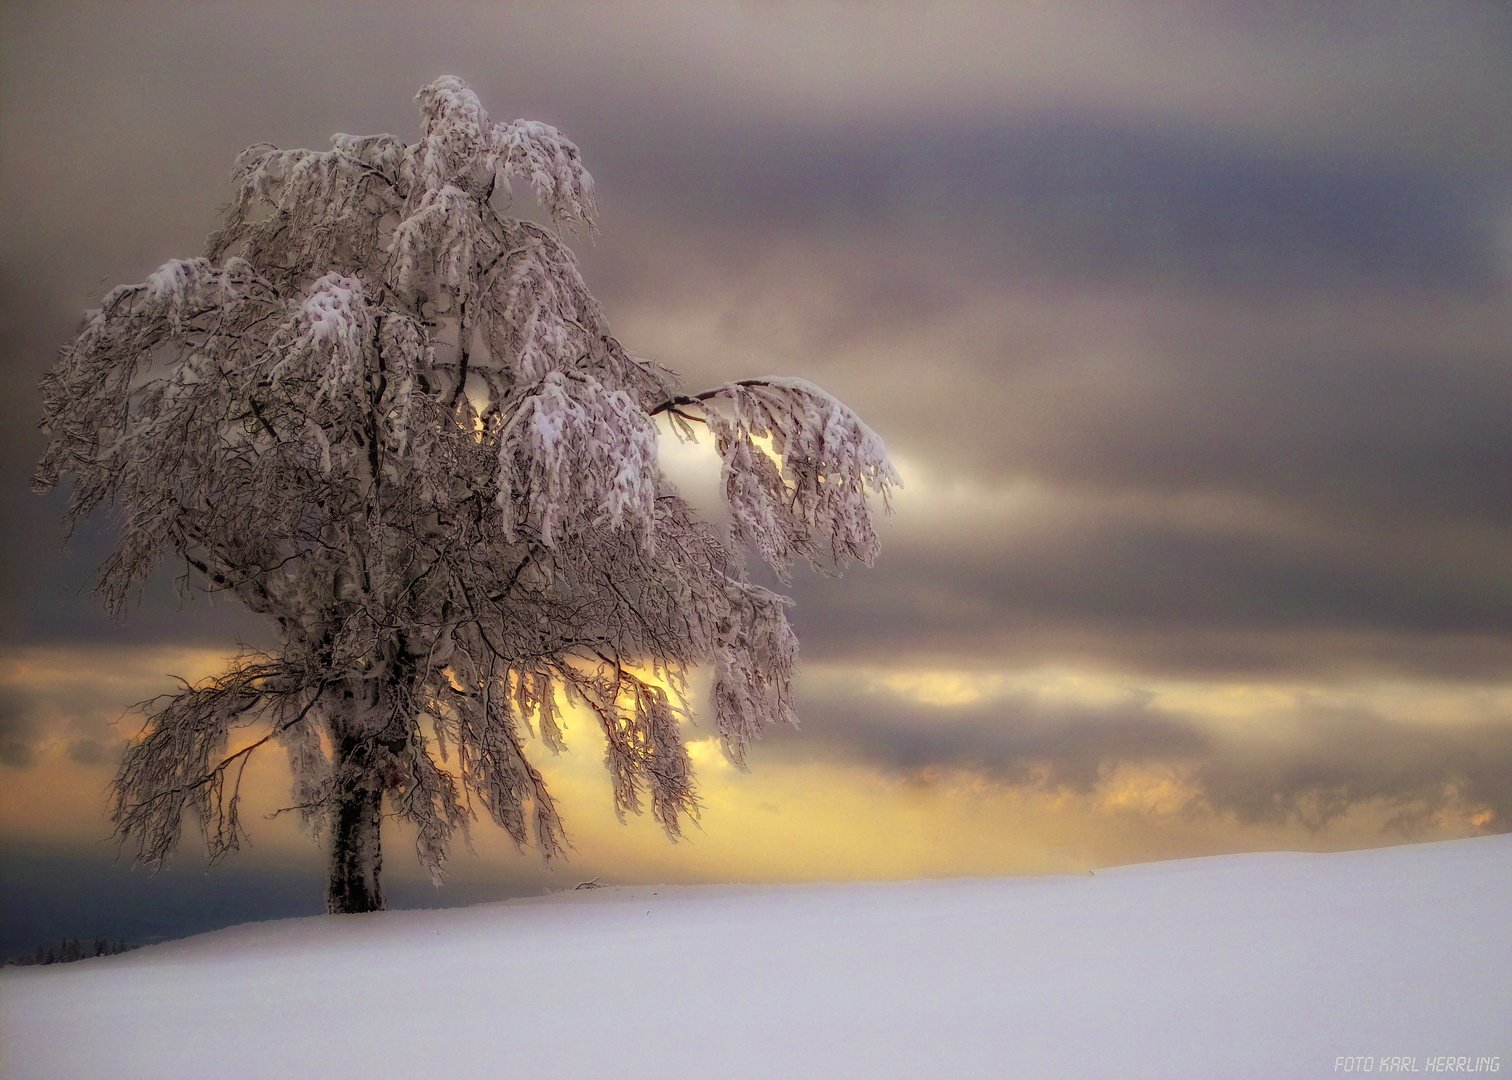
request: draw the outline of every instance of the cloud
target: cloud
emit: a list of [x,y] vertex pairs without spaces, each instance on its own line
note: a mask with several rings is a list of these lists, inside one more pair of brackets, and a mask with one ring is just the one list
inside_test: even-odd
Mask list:
[[65,646],[33,646],[14,649],[0,657],[0,763],[21,769],[35,765],[46,755],[59,752],[73,763],[93,767],[112,763],[142,720],[132,706],[175,687],[174,674],[194,679],[223,667],[225,653],[212,647],[104,645],[75,642]]
[[1363,802],[1381,802],[1394,809],[1393,825],[1408,834],[1438,813],[1457,805],[1477,820],[1480,827],[1491,832],[1512,831],[1512,723],[1443,728],[1390,722],[1364,712],[1332,712],[1307,716],[1281,740],[1239,740],[1229,751],[1199,762],[1189,777],[1203,805],[1249,824],[1296,820],[1313,829],[1322,829]]
[[[1002,688],[967,703],[945,704],[886,687],[887,680],[856,671],[847,676],[829,667],[801,703],[802,731],[774,730],[760,746],[757,762],[817,760],[866,766],[895,777],[968,777],[993,785],[1044,792],[1067,791],[1083,795],[1112,788],[1129,769],[1167,778],[1168,807],[1190,814],[1218,814],[1244,825],[1295,823],[1319,831],[1363,806],[1386,807],[1390,826],[1409,835],[1446,811],[1487,831],[1512,830],[1512,723],[1504,712],[1490,721],[1462,715],[1453,722],[1395,718],[1367,706],[1347,707],[1259,692],[1237,715],[1174,707],[1164,699],[1174,693],[1103,682],[1099,700],[1070,698],[1044,689]],[[1232,709],[1233,695],[1213,686],[1201,694]]]
[[35,757],[35,751],[30,745],[14,740],[9,740],[0,745],[0,764],[14,768],[26,768],[33,764]]
[[795,365],[854,404],[895,449],[944,473],[1005,480],[1028,477],[1070,485],[1234,490],[1374,515],[1495,515],[1512,502],[1512,482],[1498,463],[1506,445],[1500,420],[1512,406],[1512,380],[1503,345],[1512,329],[1506,290],[1446,295],[1382,288],[1279,298],[1261,293],[1217,298],[1160,283],[1062,283],[1027,272],[1015,278],[975,275],[952,266],[948,251],[923,240],[912,248],[850,235],[801,244],[790,235],[751,239],[737,260],[725,258],[718,237],[686,231],[659,237],[649,226],[622,250],[631,262],[608,276],[638,279],[634,293],[613,303],[620,335],[700,383]]
[[1027,694],[1010,694],[970,707],[928,704],[876,692],[803,703],[804,728],[799,734],[777,736],[787,754],[828,756],[862,762],[892,774],[956,771],[973,773],[997,783],[1089,792],[1119,764],[1183,760],[1200,755],[1209,739],[1194,727],[1153,712],[1143,695],[1130,695],[1131,700],[1104,707],[1046,704]]
[[14,768],[26,768],[35,760],[35,744],[42,731],[34,712],[31,696],[17,687],[0,683],[0,764]]
[[795,621],[807,655],[814,660],[907,663],[952,655],[977,662],[1025,664],[1054,661],[1218,678],[1289,672],[1327,677],[1353,669],[1496,679],[1512,669],[1512,647],[1502,630],[1512,612],[1503,542],[1415,524],[1391,531],[1299,518],[1266,503],[1230,497],[1062,491],[1028,485],[1001,490],[905,491],[876,568],[832,580],[804,574],[795,581]]
[[119,744],[108,747],[97,739],[79,739],[68,743],[67,756],[71,761],[88,766],[96,766],[115,763],[115,758],[119,755]]
[[1175,282],[1192,291],[1263,290],[1266,294],[1342,290],[1368,283],[1444,288],[1484,287],[1502,272],[1494,209],[1485,205],[1481,177],[1368,161],[1345,163],[1270,153],[1238,141],[1125,124],[1096,123],[1052,109],[1035,118],[948,123],[900,120],[881,130],[847,128],[817,131],[733,123],[691,144],[686,132],[671,127],[631,144],[633,156],[620,163],[620,200],[663,217],[702,219],[726,227],[772,227],[826,234],[901,233],[915,250],[946,247],[975,275],[1025,275],[1066,282]]

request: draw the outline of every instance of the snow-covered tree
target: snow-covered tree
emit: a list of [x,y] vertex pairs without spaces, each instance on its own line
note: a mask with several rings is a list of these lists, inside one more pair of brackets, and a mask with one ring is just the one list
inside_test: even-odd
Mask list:
[[[113,783],[112,822],[140,861],[158,866],[176,850],[186,811],[202,826],[213,860],[239,847],[238,787],[249,755],[272,742],[287,749],[294,779],[293,809],[329,843],[328,909],[347,913],[382,908],[380,831],[384,808],[418,828],[418,857],[439,882],[449,843],[479,803],[516,842],[555,856],[566,842],[556,807],[524,749],[527,732],[559,751],[561,703],[578,702],[602,725],[616,811],[649,810],[671,836],[699,805],[679,726],[690,669],[711,668],[713,722],[733,762],[769,722],[791,722],[796,640],[785,614],[789,601],[747,579],[748,548],[783,575],[798,560],[830,572],[877,554],[867,491],[885,500],[897,478],[877,437],[844,405],[802,379],[754,378],[687,395],[670,371],[630,354],[611,334],[559,233],[594,227],[594,185],[571,141],[545,123],[492,123],[466,84],[448,76],[420,90],[421,140],[336,135],[328,152],[252,146],[236,160],[234,197],[204,257],[167,263],[142,283],[111,290],[45,379],[45,429],[52,437],[36,481],[42,491],[71,478],[70,528],[99,508],[112,512],[119,533],[97,587],[117,616],[169,553],[183,566],[182,586],[231,596],[276,623],[278,652],[240,655],[223,675],[154,702]],[[658,415],[687,438],[704,424],[721,458],[728,533],[701,521],[658,468]],[[496,214],[493,203],[516,178],[529,182],[557,231]]]

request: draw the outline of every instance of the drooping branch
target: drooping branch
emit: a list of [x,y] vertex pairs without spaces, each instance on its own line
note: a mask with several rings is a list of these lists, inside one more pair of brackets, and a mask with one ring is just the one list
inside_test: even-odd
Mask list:
[[642,792],[650,794],[652,816],[672,839],[680,836],[682,816],[696,819],[700,808],[689,759],[679,728],[679,720],[687,718],[685,712],[662,687],[637,676],[618,663],[604,665],[589,674],[568,666],[560,669],[565,685],[588,707],[598,721],[606,739],[605,763],[613,781],[614,803],[617,816],[623,821],[626,813],[640,813]]
[[[321,687],[296,683],[286,665],[260,657],[242,657],[224,674],[166,697],[166,704],[156,708],[157,699],[142,706],[153,709],[141,734],[127,747],[113,785],[114,797],[110,816],[121,844],[136,840],[136,862],[159,868],[168,861],[181,838],[183,813],[191,810],[204,832],[213,862],[238,849],[243,835],[239,817],[240,783],[246,762],[255,751],[305,719],[321,697]],[[224,754],[231,729],[270,715],[273,722],[267,734],[229,755]],[[228,788],[228,773],[237,768]],[[309,699],[296,707],[296,702],[307,695]]]
[[[686,421],[700,418],[713,434],[722,462],[723,495],[732,517],[732,538],[758,553],[785,581],[789,567],[801,558],[822,573],[838,572],[854,561],[871,566],[880,547],[867,502],[867,492],[877,495],[888,510],[892,488],[903,484],[878,437],[850,409],[818,387],[802,379],[769,377],[736,381],[693,395],[678,395],[653,407],[651,414],[669,413],[685,436],[693,435]],[[697,418],[683,410],[697,406],[703,414]]]

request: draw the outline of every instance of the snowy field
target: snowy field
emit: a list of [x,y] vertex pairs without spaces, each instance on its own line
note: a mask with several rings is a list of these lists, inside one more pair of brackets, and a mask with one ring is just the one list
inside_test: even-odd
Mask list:
[[574,892],[463,909],[295,919],[233,928],[120,956],[0,974],[0,1071],[8,1080],[105,1078],[650,1077],[666,1078],[1103,1077],[1298,1078],[1357,1071],[1512,1070],[1512,835],[1339,854],[1254,854],[1125,867],[1086,876],[783,887],[636,887]]

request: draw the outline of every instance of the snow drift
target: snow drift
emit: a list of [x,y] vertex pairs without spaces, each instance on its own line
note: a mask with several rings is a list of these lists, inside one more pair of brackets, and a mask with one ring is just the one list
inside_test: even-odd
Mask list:
[[1512,1071],[1512,835],[1339,854],[1250,854],[1116,868],[1087,876],[807,886],[634,887],[572,892],[465,909],[316,917],[242,926],[120,956],[43,969],[7,969],[0,978],[0,1070],[9,1078],[565,1077],[1311,1077],[1347,1072]]

